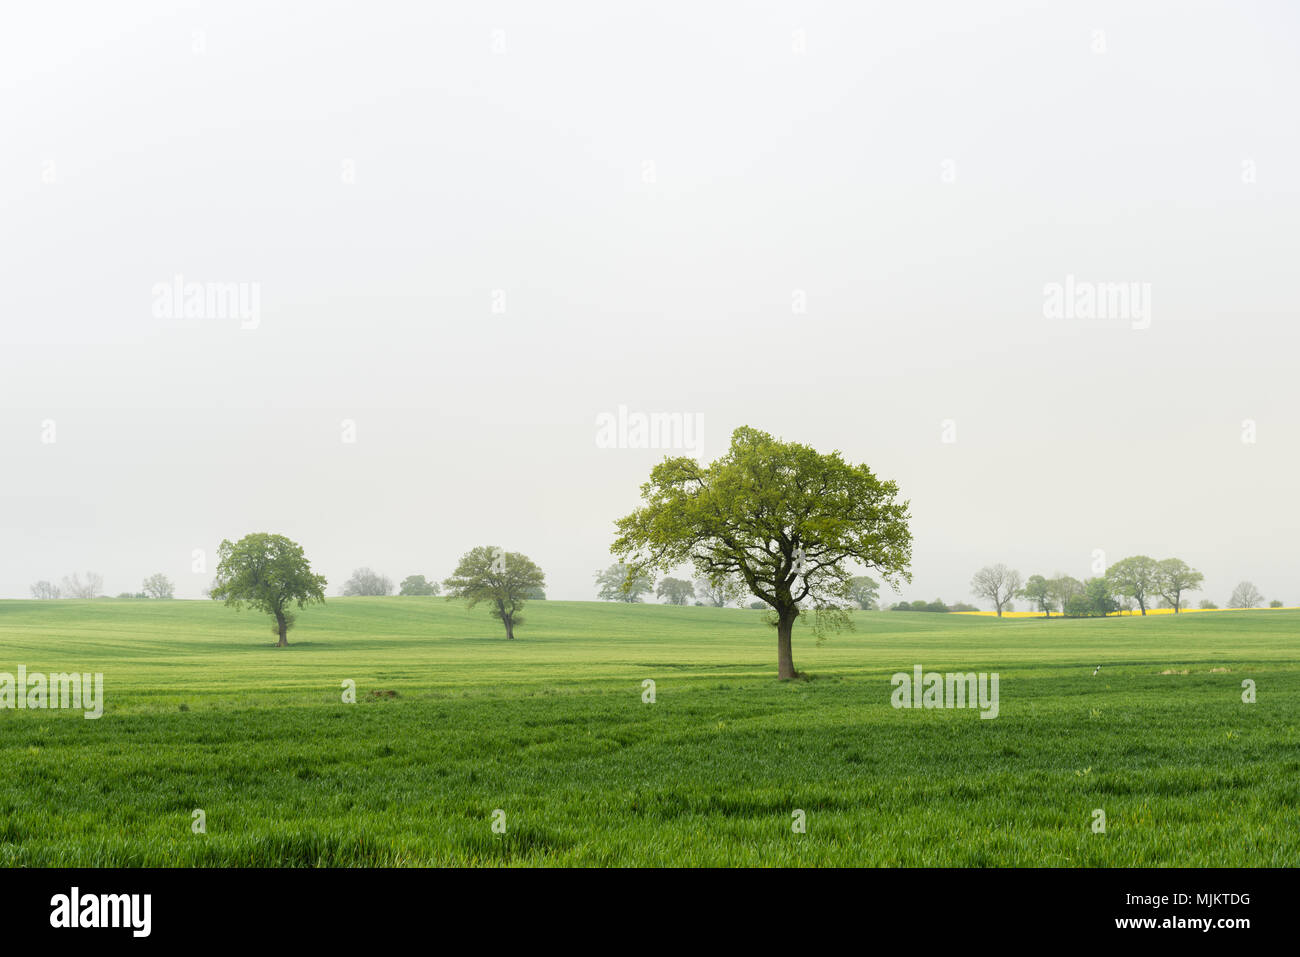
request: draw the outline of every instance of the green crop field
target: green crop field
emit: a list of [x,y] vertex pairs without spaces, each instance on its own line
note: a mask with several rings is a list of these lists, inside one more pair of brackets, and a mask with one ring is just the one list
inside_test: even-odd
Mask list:
[[[808,627],[795,628],[796,681],[775,680],[775,634],[756,610],[533,601],[513,643],[487,614],[435,598],[337,599],[303,612],[288,648],[275,649],[268,618],[203,601],[0,601],[0,672],[103,672],[105,705],[98,721],[71,710],[0,710],[0,861],[7,865],[1085,865],[1300,865],[1300,611],[1257,611],[1069,621],[907,613],[860,613],[856,628],[817,644]],[[999,673],[1000,714],[985,721],[977,710],[893,709],[890,676],[919,664],[927,670]],[[342,701],[344,681],[355,681],[356,704]],[[1255,682],[1257,702],[1241,700],[1245,679]],[[654,703],[642,702],[644,679],[656,682]],[[1105,833],[1091,828],[1096,808],[1105,811]],[[191,829],[200,808],[207,832]],[[803,810],[806,832],[791,826]]]

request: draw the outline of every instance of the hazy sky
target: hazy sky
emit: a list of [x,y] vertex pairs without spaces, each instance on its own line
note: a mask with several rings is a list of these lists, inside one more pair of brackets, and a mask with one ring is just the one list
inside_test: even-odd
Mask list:
[[[191,598],[208,585],[219,540],[274,530],[300,541],[334,593],[354,567],[443,578],[470,546],[490,543],[526,553],[545,569],[551,598],[591,599],[614,529],[664,449],[600,447],[596,429],[602,413],[681,413],[702,424],[701,454],[714,458],[743,423],[866,463],[912,501],[915,580],[904,597],[967,601],[974,568],[999,560],[1028,573],[1090,575],[1094,552],[1182,557],[1207,574],[1205,596],[1222,603],[1242,578],[1289,604],[1300,604],[1300,433],[1298,13],[1291,3],[655,3],[8,3],[0,34],[0,597],[26,597],[31,582],[95,569],[113,595],[162,570]],[[1133,316],[1048,318],[1051,285],[1127,284]],[[165,299],[177,275],[200,290],[198,317]],[[239,284],[248,313],[223,313],[208,284]],[[206,571],[191,571],[194,549],[208,553]]]

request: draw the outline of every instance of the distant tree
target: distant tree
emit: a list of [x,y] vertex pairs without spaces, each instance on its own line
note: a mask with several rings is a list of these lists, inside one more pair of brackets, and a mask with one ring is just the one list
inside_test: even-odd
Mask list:
[[296,617],[289,606],[296,604],[299,610],[309,604],[325,602],[326,578],[312,572],[301,546],[280,534],[252,533],[235,543],[223,539],[220,547],[218,566],[210,597],[238,610],[246,606],[273,616],[275,623],[274,630],[278,637],[277,647],[287,647],[287,631],[293,626]]
[[546,595],[544,589],[539,586],[526,589],[524,597],[529,600],[546,600]]
[[1002,564],[983,567],[973,577],[971,583],[972,593],[993,603],[998,616],[1002,616],[1004,609],[1008,610],[1011,599],[1020,593],[1022,581],[1020,573]]
[[890,611],[934,613],[947,613],[961,610],[978,611],[979,609],[972,605],[960,604],[949,606],[941,598],[929,602],[917,599],[910,602],[900,601],[889,607]]
[[703,604],[714,607],[724,607],[732,602],[740,600],[745,593],[745,589],[742,583],[730,577],[724,576],[717,579],[701,576],[695,580],[695,589],[697,596],[703,599]]
[[855,576],[849,580],[849,598],[856,607],[861,610],[874,610],[878,607],[879,583],[869,576]]
[[101,575],[88,571],[86,583],[82,582],[77,574],[72,575],[64,578],[62,591],[70,598],[79,599],[89,599],[99,597],[103,592],[103,580]]
[[761,601],[754,601],[749,604],[749,608],[753,610],[763,610],[768,607],[766,603]]
[[544,572],[530,559],[521,553],[507,552],[493,546],[479,546],[463,555],[454,573],[443,582],[448,591],[447,600],[464,600],[470,610],[482,601],[489,604],[492,615],[503,623],[508,640],[514,640],[514,629],[525,621],[519,613],[531,592],[545,587]]
[[1062,610],[1062,614],[1067,617],[1073,618],[1084,617],[1090,617],[1092,614],[1091,604],[1083,594],[1071,596]]
[[1228,602],[1228,608],[1236,609],[1253,608],[1258,607],[1263,601],[1263,596],[1253,584],[1247,581],[1243,581],[1236,586]]
[[979,611],[978,607],[974,605],[962,602],[957,602],[948,607],[949,612],[954,613],[975,612]]
[[630,603],[643,601],[641,596],[652,592],[654,588],[653,578],[643,572],[623,563],[618,563],[610,566],[602,572],[598,572],[595,577],[598,588],[598,599],[608,601],[622,601]]
[[34,598],[42,600],[52,600],[61,598],[61,592],[59,588],[46,580],[41,580],[31,586],[31,592]]
[[174,584],[161,572],[145,579],[143,583],[143,589],[147,597],[154,599],[174,599]]
[[684,605],[695,596],[694,586],[691,582],[671,577],[665,577],[659,582],[656,592],[656,597],[665,598],[669,604]]
[[847,609],[852,566],[879,571],[892,586],[900,577],[910,579],[911,537],[907,502],[898,500],[896,484],[878,479],[866,465],[849,465],[837,451],[825,455],[806,445],[784,441],[756,429],[742,426],[733,432],[728,452],[707,466],[690,457],[664,458],[642,488],[643,506],[617,522],[619,536],[611,551],[640,568],[665,570],[691,562],[697,575],[740,577],[750,592],[773,609],[769,620],[777,632],[778,679],[787,680],[796,676],[792,655],[792,631],[797,619],[809,606],[816,611],[815,634],[853,625]]
[[403,596],[437,596],[440,592],[440,587],[437,582],[428,581],[424,575],[410,575],[401,582],[399,594]]
[[343,586],[342,595],[346,597],[369,596],[389,596],[393,590],[392,580],[376,573],[368,567],[363,567],[355,570]]
[[1114,598],[1114,593],[1110,582],[1105,576],[1090,578],[1085,582],[1083,595],[1087,601],[1093,615],[1103,617],[1112,613],[1117,610],[1117,604]]
[[1059,572],[1048,581],[1050,597],[1063,612],[1070,600],[1076,596],[1083,594],[1084,588],[1083,582],[1071,576]]
[[143,592],[132,593],[128,592],[118,593],[116,597],[119,599],[147,599],[150,597],[147,593]]
[[1268,603],[1270,608],[1279,608],[1284,607],[1282,600],[1272,600]]
[[1203,581],[1203,574],[1190,567],[1181,559],[1171,558],[1158,562],[1156,571],[1155,588],[1177,615],[1181,611],[1184,592],[1199,590]]
[[1211,600],[1206,599],[1199,602],[1199,608],[1206,610],[1214,610],[1219,608],[1219,606]]
[[1084,582],[1082,592],[1071,597],[1062,612],[1069,617],[1103,617],[1116,611],[1118,607],[1111,590],[1111,583],[1104,577],[1095,577]]
[[1022,591],[1023,596],[1028,600],[1049,618],[1056,605],[1051,582],[1042,575],[1035,574],[1030,576],[1026,581]]
[[1160,580],[1160,564],[1146,555],[1138,555],[1125,558],[1110,566],[1105,576],[1110,584],[1112,594],[1132,598],[1137,604],[1143,616],[1145,615],[1153,594],[1157,593]]

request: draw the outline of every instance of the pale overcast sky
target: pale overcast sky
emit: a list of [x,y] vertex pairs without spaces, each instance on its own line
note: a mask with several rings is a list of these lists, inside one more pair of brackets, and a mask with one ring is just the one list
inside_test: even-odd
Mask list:
[[[161,570],[198,598],[221,538],[274,530],[300,541],[334,593],[354,567],[443,578],[470,546],[492,543],[528,554],[545,569],[551,598],[590,599],[614,531],[663,449],[600,447],[596,422],[603,413],[681,413],[702,424],[701,454],[714,458],[743,423],[866,463],[912,500],[915,580],[904,597],[968,601],[971,572],[999,560],[1028,573],[1090,575],[1094,552],[1182,557],[1206,574],[1205,596],[1223,603],[1238,580],[1300,605],[1300,429],[1298,28],[1292,3],[654,3],[7,3],[0,37],[0,597],[27,597],[32,582],[95,569],[112,595]],[[1132,282],[1131,316],[1049,316],[1051,290]],[[249,312],[230,315],[203,297],[198,318],[166,300],[176,276],[184,284],[237,284]],[[196,548],[210,557],[204,573],[190,570]]]

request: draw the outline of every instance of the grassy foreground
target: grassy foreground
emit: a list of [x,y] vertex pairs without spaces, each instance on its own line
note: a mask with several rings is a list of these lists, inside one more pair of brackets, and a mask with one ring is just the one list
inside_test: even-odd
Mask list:
[[[0,710],[0,863],[7,865],[1161,865],[1300,865],[1300,611],[1248,612],[1070,621],[908,613],[860,613],[856,630],[816,644],[808,628],[795,626],[795,664],[807,679],[775,681],[775,632],[750,610],[534,601],[513,643],[487,615],[436,598],[339,599],[303,612],[288,649],[275,649],[267,618],[206,602],[0,601],[0,670],[104,672],[106,705],[99,721],[73,711]],[[982,721],[977,710],[894,710],[889,675],[917,664],[929,670],[1000,673],[1000,716]],[[1256,682],[1258,703],[1243,704],[1241,682]],[[341,701],[343,680],[356,681],[357,704]],[[656,681],[656,703],[643,704],[641,681]],[[191,833],[193,810],[205,811],[207,833]],[[1105,810],[1107,832],[1092,833],[1092,811]],[[791,831],[796,808],[806,813],[806,834]],[[504,811],[505,833],[491,830],[496,810]]]

